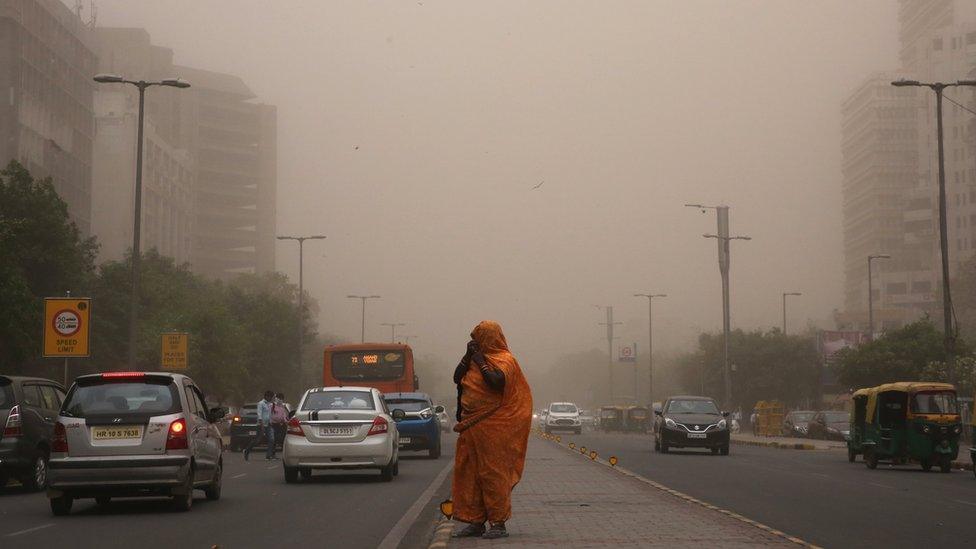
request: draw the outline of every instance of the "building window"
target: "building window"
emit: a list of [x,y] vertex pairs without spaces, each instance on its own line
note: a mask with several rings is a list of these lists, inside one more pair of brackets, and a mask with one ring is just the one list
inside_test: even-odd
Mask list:
[[914,281],[911,286],[911,290],[913,294],[924,293],[930,293],[932,285],[930,281]]
[[902,295],[907,293],[907,284],[903,282],[897,283],[888,283],[885,288],[886,292],[890,295]]
[[976,32],[970,32],[965,35],[966,45],[971,45],[976,44]]

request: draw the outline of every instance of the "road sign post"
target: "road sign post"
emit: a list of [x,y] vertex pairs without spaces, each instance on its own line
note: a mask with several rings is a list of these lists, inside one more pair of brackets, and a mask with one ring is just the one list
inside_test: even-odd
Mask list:
[[45,298],[44,311],[43,348],[42,356],[48,358],[64,358],[64,386],[68,387],[68,358],[84,358],[90,356],[90,332],[91,298],[70,298],[70,291],[68,297],[55,297]]
[[188,333],[163,333],[161,336],[161,368],[164,370],[171,370],[184,371],[188,369]]

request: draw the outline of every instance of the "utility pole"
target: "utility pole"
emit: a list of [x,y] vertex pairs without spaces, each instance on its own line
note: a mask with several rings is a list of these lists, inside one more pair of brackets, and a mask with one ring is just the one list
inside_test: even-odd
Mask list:
[[943,290],[944,342],[947,370],[950,383],[956,383],[955,368],[955,335],[952,318],[953,314],[950,288],[946,193],[944,151],[943,110],[943,93],[945,88],[958,86],[967,87],[976,87],[976,80],[963,80],[947,83],[939,82],[925,83],[915,80],[901,80],[892,82],[892,86],[903,87],[910,86],[930,88],[936,95],[937,138],[938,160],[939,217],[940,227],[940,244]]
[[366,304],[367,300],[372,299],[378,299],[382,296],[376,295],[347,295],[347,298],[354,299],[360,299],[362,302],[362,310],[361,339],[361,343],[365,343],[365,314]]
[[304,301],[303,278],[303,245],[305,240],[316,240],[328,238],[323,235],[313,235],[309,236],[277,236],[277,240],[290,240],[297,241],[299,245],[299,281],[298,304],[299,319],[298,326],[298,348],[297,363],[301,368],[303,354],[304,340]]
[[604,308],[606,311],[607,319],[606,323],[600,323],[600,325],[605,325],[607,330],[608,352],[609,391],[610,400],[612,405],[614,398],[613,371],[613,353],[614,325],[620,324],[622,323],[613,321],[613,306],[596,306],[599,308]]
[[[653,299],[668,297],[664,294],[639,293],[633,295],[636,297],[642,297],[647,298],[648,302],[648,358],[649,372],[648,376],[649,400],[653,407],[653,358],[652,354],[653,348],[653,331],[652,327],[653,319]],[[635,392],[636,395],[636,387]]]
[[401,327],[407,325],[404,323],[381,323],[382,326],[389,326],[391,329],[391,343],[396,343],[396,337],[395,335],[397,326]]
[[782,295],[783,321],[782,326],[782,330],[784,337],[787,333],[787,317],[786,300],[787,296],[799,296],[803,295],[799,292],[784,292]]
[[868,320],[869,338],[873,341],[875,331],[874,330],[873,294],[873,284],[872,261],[875,259],[889,259],[891,256],[887,254],[874,254],[868,256],[867,260],[868,264]]
[[726,406],[732,406],[732,387],[731,370],[729,353],[731,324],[730,319],[730,283],[729,278],[730,256],[730,240],[752,240],[747,236],[729,236],[729,207],[724,205],[716,206],[707,206],[699,204],[685,204],[686,207],[692,207],[703,210],[714,209],[717,215],[717,234],[703,234],[704,238],[715,238],[718,242],[718,260],[722,283],[724,349],[723,354],[724,402]]

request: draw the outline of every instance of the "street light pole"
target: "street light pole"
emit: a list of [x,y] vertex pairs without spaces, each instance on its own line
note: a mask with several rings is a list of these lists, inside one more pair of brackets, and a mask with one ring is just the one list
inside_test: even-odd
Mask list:
[[730,282],[729,278],[730,256],[730,248],[729,241],[734,240],[752,240],[747,236],[729,236],[729,206],[707,206],[699,204],[685,204],[685,206],[703,210],[714,209],[717,215],[717,224],[718,234],[704,234],[704,238],[715,238],[718,242],[718,256],[720,272],[722,280],[723,300],[723,323],[724,345],[723,355],[724,395],[724,401],[727,406],[732,406],[732,388],[731,369],[729,353],[731,325],[730,318]]
[[786,300],[787,296],[798,296],[803,295],[799,292],[786,292],[782,294],[783,314],[783,329],[782,329],[784,337],[787,333],[787,323],[786,304]]
[[894,86],[901,87],[927,87],[934,91],[936,97],[938,167],[940,242],[943,293],[944,343],[949,381],[955,384],[955,338],[952,319],[952,306],[950,288],[948,243],[946,187],[945,178],[944,149],[943,112],[942,106],[944,89],[950,87],[971,87],[976,86],[976,80],[963,80],[947,83],[939,82],[925,83],[915,80],[907,80],[903,79],[890,83]]
[[867,256],[868,266],[868,317],[869,337],[873,341],[874,333],[873,293],[872,261],[875,259],[889,259],[891,256],[887,254],[875,254]]
[[376,295],[347,295],[347,298],[354,299],[360,299],[362,303],[361,343],[365,343],[365,314],[366,304],[367,300],[372,299],[378,299],[382,296]]
[[129,337],[128,362],[130,369],[136,370],[139,281],[141,274],[141,221],[142,199],[143,148],[144,134],[144,101],[146,88],[153,86],[163,86],[181,88],[189,88],[190,84],[177,78],[157,81],[127,80],[120,75],[110,74],[98,74],[92,78],[98,83],[118,83],[134,85],[139,91],[137,137],[137,152],[134,197],[134,211],[132,261],[132,276],[130,300]]
[[382,326],[389,326],[391,329],[391,343],[396,343],[396,339],[395,334],[397,326],[405,326],[405,323],[381,323]]
[[302,362],[304,341],[304,306],[303,275],[303,245],[305,240],[317,240],[327,238],[323,235],[311,235],[309,236],[277,236],[277,240],[290,240],[297,241],[299,245],[299,287],[298,300],[299,322],[298,353],[297,362],[300,368]]
[[[653,407],[653,358],[652,354],[653,350],[653,331],[652,327],[653,317],[653,299],[668,297],[664,294],[638,293],[633,296],[647,298],[648,304],[648,358],[649,372],[648,376],[649,386],[649,401]],[[635,386],[635,397],[637,390]]]

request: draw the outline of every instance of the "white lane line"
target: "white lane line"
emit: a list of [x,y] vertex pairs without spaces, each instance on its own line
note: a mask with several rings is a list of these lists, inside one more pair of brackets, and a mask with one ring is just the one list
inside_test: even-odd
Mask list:
[[878,487],[892,489],[896,489],[896,487],[888,485],[878,483],[868,482],[867,484]]
[[437,475],[426,489],[393,527],[377,547],[377,549],[396,549],[427,504],[448,473],[453,469],[454,461],[452,456],[447,464]]
[[247,475],[247,473],[241,473],[230,477],[234,479],[241,478]]
[[32,532],[36,531],[50,527],[55,525],[52,523],[26,529],[8,534],[7,533],[6,537],[13,537]]
[[960,500],[953,500],[954,502],[966,505],[972,506],[976,506],[976,503]]
[[277,465],[271,465],[266,468],[269,470],[277,468]]

